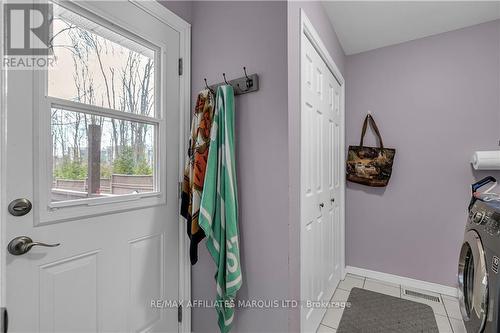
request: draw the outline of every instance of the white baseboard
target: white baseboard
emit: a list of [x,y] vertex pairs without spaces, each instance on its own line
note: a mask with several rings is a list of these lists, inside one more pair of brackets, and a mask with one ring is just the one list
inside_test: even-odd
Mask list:
[[396,284],[399,284],[408,287],[425,290],[441,294],[450,296],[457,297],[458,293],[457,288],[438,284],[395,275],[366,269],[349,266],[346,266],[346,272],[352,274],[366,277]]

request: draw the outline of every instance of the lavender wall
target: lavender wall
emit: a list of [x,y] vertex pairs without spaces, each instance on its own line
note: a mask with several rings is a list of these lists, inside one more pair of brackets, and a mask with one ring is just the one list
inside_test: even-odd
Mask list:
[[[240,251],[244,284],[237,297],[244,300],[288,299],[288,220],[287,119],[286,2],[164,1],[165,6],[192,24],[192,94],[194,99],[199,90],[203,88],[203,77],[211,84],[222,81],[223,71],[230,78],[243,76],[243,65],[251,73],[258,73],[260,77],[260,91],[236,97],[236,152],[240,210]],[[288,316],[287,310],[237,309],[232,332],[287,332]],[[203,242],[200,246],[198,263],[192,268],[192,299],[211,301],[215,299],[216,291],[213,277],[216,270]],[[192,332],[218,332],[216,311],[212,308],[192,308]]]
[[[288,137],[289,161],[288,165],[289,171],[289,257],[289,293],[291,298],[299,300],[300,282],[300,213],[299,207],[300,201],[300,75],[300,40],[301,36],[300,25],[300,11],[303,9],[317,31],[339,69],[344,75],[345,67],[345,56],[335,33],[321,3],[317,1],[288,1],[288,12],[288,85]],[[300,316],[299,309],[291,309],[289,317],[289,332],[298,332],[300,327]]]
[[[192,14],[192,85],[194,93],[203,87],[203,77],[211,83],[221,82],[224,71],[229,79],[243,76],[243,65],[252,73],[258,73],[260,77],[260,91],[236,97],[236,152],[240,210],[240,248],[244,282],[238,299],[288,299],[288,226],[287,113],[286,2],[238,2],[204,1],[193,3]],[[248,309],[237,309],[233,332],[287,332],[288,313],[284,310]],[[215,300],[216,290],[213,278],[215,267],[203,243],[200,247],[200,261],[192,268],[192,289],[193,299]],[[214,308],[193,308],[192,332],[217,332],[216,315]]]
[[[468,163],[473,150],[498,149],[500,116],[499,107],[499,58],[500,23],[496,21],[347,57],[346,118],[347,144],[358,144],[362,121],[368,109],[372,110],[386,145],[397,149],[392,178],[387,189],[377,189],[348,184],[346,199],[347,264],[354,266],[452,286],[456,285],[457,258],[463,237],[470,183],[490,172],[474,172]],[[375,144],[371,136],[367,143]]]
[[184,20],[189,23],[192,23],[192,14],[193,2],[191,1],[173,1],[159,0],[157,1],[166,7]]

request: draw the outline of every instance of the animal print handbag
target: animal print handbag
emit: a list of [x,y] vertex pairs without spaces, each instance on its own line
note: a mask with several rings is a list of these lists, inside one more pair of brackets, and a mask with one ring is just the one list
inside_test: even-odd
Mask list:
[[[369,113],[364,120],[360,142],[360,146],[349,146],[346,166],[347,178],[349,181],[373,187],[383,187],[387,185],[391,176],[393,163],[396,150],[389,148],[384,148],[383,141],[378,128],[372,116]],[[379,147],[367,147],[363,146],[364,138],[367,128],[369,122],[379,141]]]

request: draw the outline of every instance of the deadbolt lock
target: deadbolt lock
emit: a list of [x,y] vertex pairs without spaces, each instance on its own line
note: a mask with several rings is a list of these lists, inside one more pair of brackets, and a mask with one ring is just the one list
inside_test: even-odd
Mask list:
[[14,216],[22,216],[27,214],[31,211],[32,207],[32,204],[28,199],[24,198],[14,199],[9,205],[8,208],[9,213]]

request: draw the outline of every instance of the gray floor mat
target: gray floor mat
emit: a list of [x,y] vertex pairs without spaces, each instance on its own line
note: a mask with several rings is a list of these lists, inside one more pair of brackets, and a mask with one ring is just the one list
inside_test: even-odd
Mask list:
[[342,316],[337,333],[397,333],[439,333],[437,325],[433,311],[431,307],[427,305],[358,288],[353,288],[350,293],[348,300],[350,307],[346,307]]

